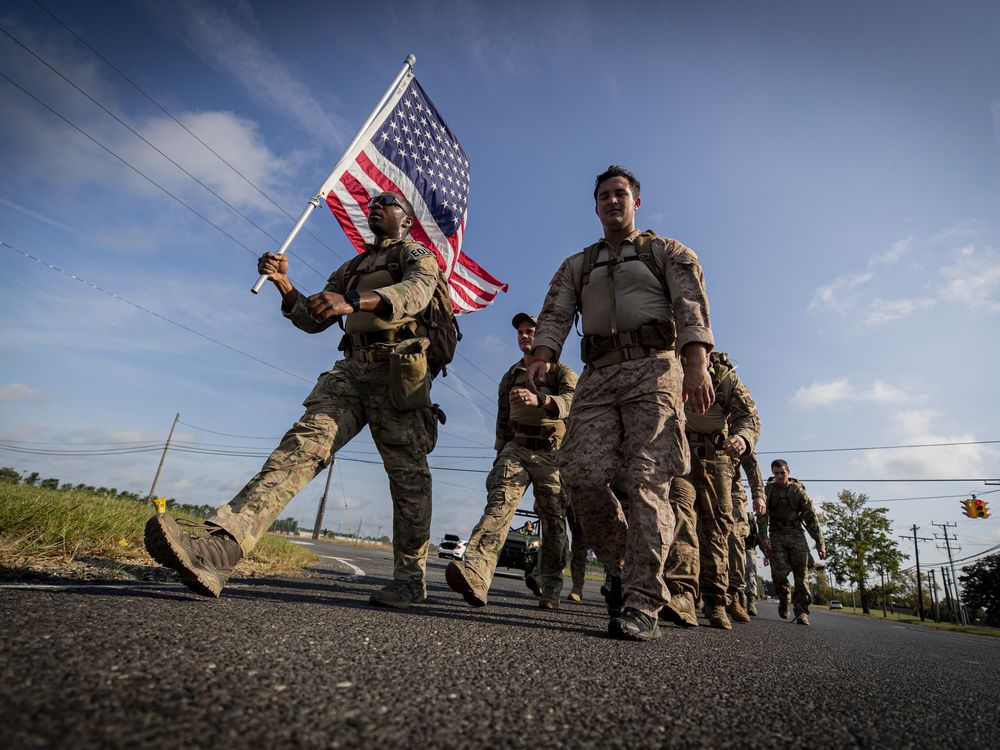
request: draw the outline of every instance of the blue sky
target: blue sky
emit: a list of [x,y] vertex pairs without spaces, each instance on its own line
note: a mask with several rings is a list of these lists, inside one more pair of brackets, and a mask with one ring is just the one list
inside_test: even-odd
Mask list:
[[[1000,10],[992,3],[592,3],[388,3],[364,8],[342,3],[73,3],[51,0],[46,5],[79,35],[288,211],[297,216],[409,52],[417,55],[416,75],[470,155],[472,177],[466,251],[511,287],[490,309],[463,317],[462,357],[434,394],[450,415],[432,463],[472,472],[436,471],[433,535],[470,531],[484,504],[483,478],[492,452],[496,381],[517,355],[510,317],[519,310],[537,310],[558,262],[600,236],[591,196],[593,176],[612,163],[626,164],[643,180],[639,224],[692,246],[704,262],[718,347],[731,353],[762,411],[761,451],[997,440],[1000,293]],[[263,228],[237,215],[10,39],[0,34],[0,71],[232,236],[230,240],[5,80],[0,79],[0,240],[145,308],[139,309],[0,245],[0,438],[60,450],[68,443],[162,441],[176,412],[183,416],[176,438],[214,450],[268,451],[297,416],[312,382],[336,357],[337,335],[306,336],[282,320],[273,288],[253,297],[254,257],[285,235],[292,222],[35,4],[2,3],[2,27]],[[963,556],[1000,542],[997,522],[962,518],[958,495],[990,490],[977,481],[860,483],[860,479],[997,478],[1000,474],[998,445],[975,446],[788,455],[794,474],[806,482],[817,502],[846,487],[886,501],[898,534],[915,522],[929,536],[932,521],[955,522]],[[0,464],[72,481],[148,491],[158,454],[76,457],[1,452]],[[159,493],[197,503],[222,504],[257,470],[262,458],[170,453]],[[326,527],[364,522],[364,533],[386,532],[392,515],[382,467],[343,460],[335,473]],[[351,249],[332,216],[321,208],[296,243],[292,277],[312,292]],[[323,484],[320,478],[285,511],[310,526]],[[367,433],[340,457],[374,460]],[[920,560],[934,564],[944,556],[926,545]],[[567,362],[578,368],[576,341],[568,342]]]

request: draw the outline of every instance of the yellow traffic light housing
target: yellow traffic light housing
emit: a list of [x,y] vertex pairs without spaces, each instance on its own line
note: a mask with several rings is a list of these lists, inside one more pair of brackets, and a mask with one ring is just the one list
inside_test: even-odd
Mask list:
[[978,498],[974,494],[971,499],[963,501],[963,504],[966,508],[965,515],[971,518],[989,518],[988,502]]

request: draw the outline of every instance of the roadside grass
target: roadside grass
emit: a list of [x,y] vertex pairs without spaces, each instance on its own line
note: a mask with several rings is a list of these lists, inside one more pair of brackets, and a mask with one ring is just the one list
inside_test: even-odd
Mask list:
[[[89,557],[141,566],[158,566],[147,554],[143,545],[143,534],[146,521],[154,511],[150,506],[123,498],[113,498],[85,491],[54,490],[0,481],[0,570],[57,570],[60,565],[69,566]],[[315,555],[290,542],[267,535],[260,542],[248,558],[241,562],[235,571],[237,575],[295,575],[318,560]]]
[[865,615],[862,608],[845,605],[842,610],[831,610],[831,612],[867,617],[872,619],[911,625],[915,625],[939,630],[1000,637],[1000,629],[985,627],[955,625],[951,622],[937,622],[929,618],[921,621],[918,616],[907,613],[898,613],[894,614],[890,611],[883,615],[881,608],[871,609],[870,614]]

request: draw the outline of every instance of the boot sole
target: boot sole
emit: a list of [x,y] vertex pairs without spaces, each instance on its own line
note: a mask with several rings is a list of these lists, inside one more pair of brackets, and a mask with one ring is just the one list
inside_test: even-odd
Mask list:
[[144,534],[144,544],[151,557],[158,563],[177,572],[185,586],[199,595],[215,598],[220,596],[223,587],[217,581],[202,574],[194,567],[187,551],[172,542],[167,529],[169,524],[174,526],[173,533],[181,533],[172,519],[164,514],[157,514],[147,521]]
[[618,640],[623,640],[644,642],[647,641],[658,640],[662,638],[662,631],[659,627],[655,627],[651,630],[634,633],[624,628],[616,618],[609,622],[608,629],[609,635]]
[[462,595],[467,604],[474,608],[481,608],[486,606],[486,601],[478,596],[473,588],[465,576],[461,566],[455,562],[451,562],[446,569],[446,581],[451,589]]
[[376,606],[388,607],[395,609],[405,609],[417,604],[424,604],[427,600],[426,596],[418,600],[406,601],[399,600],[393,601],[384,600],[379,598],[374,594],[369,597],[369,603]]

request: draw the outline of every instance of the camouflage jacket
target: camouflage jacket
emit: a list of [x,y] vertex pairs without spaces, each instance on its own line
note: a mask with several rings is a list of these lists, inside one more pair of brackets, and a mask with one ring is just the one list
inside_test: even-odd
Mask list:
[[[709,307],[701,266],[694,252],[677,241],[656,236],[652,242],[652,256],[662,269],[668,288],[642,263],[618,264],[628,267],[628,286],[617,289],[615,307],[619,330],[624,331],[649,322],[674,322],[677,330],[676,350],[681,353],[688,343],[701,342],[711,349],[714,343],[709,318]],[[567,258],[554,274],[539,317],[534,347],[548,346],[558,356],[573,325],[575,314],[581,312],[584,334],[608,335],[605,324],[610,308],[610,285],[607,266],[593,269],[588,283],[578,299],[577,291],[582,282],[584,255],[582,251]],[[637,230],[616,249],[604,242],[598,257],[603,260],[613,253],[620,257],[635,253],[634,240],[640,234]]]
[[819,549],[824,546],[823,537],[813,505],[803,484],[793,477],[787,486],[781,486],[774,482],[773,478],[768,480],[765,489],[767,513],[757,517],[759,534],[762,540],[769,538],[769,533],[801,533],[803,524]]
[[[373,291],[385,301],[387,309],[383,315],[361,311],[348,316],[344,327],[351,334],[398,328],[413,321],[413,317],[429,305],[437,284],[439,269],[435,256],[420,243],[409,239],[388,240],[382,247],[365,244],[365,256],[350,287],[359,291]],[[306,297],[300,294],[291,309],[283,313],[295,326],[308,333],[319,333],[337,323],[337,317],[318,322],[311,317],[306,307]],[[406,246],[400,255],[402,278],[398,283],[388,270],[373,270],[384,262],[390,247],[402,243]],[[340,288],[337,280],[340,268],[328,278],[324,291],[342,293],[348,290]]]
[[[568,416],[578,377],[572,369],[560,362],[548,363],[545,381],[540,387],[540,391],[544,393],[553,401],[557,408],[555,417],[541,407],[523,407],[524,411],[538,412],[527,421],[536,426],[552,426],[559,442],[565,431],[565,420]],[[498,389],[498,407],[497,414],[495,450],[499,451],[511,440],[515,437],[515,425],[511,417],[510,392],[515,387],[525,387],[526,370],[522,358],[510,368],[501,379]]]
[[710,356],[710,372],[715,392],[715,401],[706,413],[699,415],[685,409],[687,432],[702,435],[715,435],[726,437],[737,435],[743,438],[747,446],[745,453],[752,454],[760,433],[761,427],[757,409],[749,391],[737,375],[734,367],[725,353],[712,352]]

